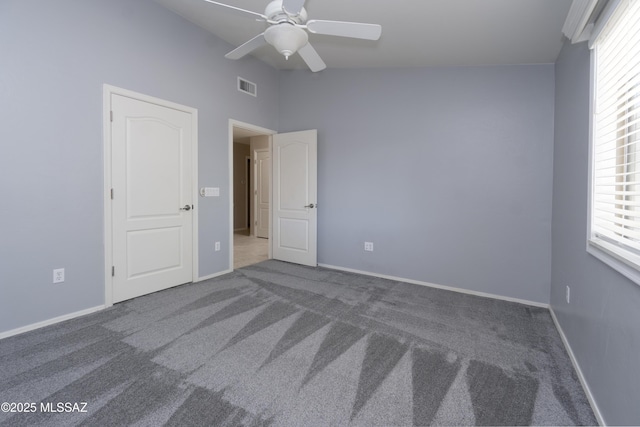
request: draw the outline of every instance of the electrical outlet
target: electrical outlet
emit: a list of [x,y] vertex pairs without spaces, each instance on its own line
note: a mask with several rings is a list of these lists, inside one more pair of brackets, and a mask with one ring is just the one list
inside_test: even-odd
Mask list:
[[221,247],[220,242],[218,241],[216,242],[215,243],[215,251],[220,251]]
[[364,250],[366,251],[370,251],[372,252],[374,250],[372,242],[364,242]]
[[570,287],[568,286],[566,286],[566,301],[568,305],[570,302]]
[[59,268],[61,269],[54,269],[53,272],[53,283],[59,283],[64,282],[65,278],[65,272],[64,268]]

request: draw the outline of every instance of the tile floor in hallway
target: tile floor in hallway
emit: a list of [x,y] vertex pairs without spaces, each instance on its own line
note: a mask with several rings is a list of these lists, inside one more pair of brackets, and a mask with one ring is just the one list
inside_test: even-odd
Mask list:
[[248,230],[242,230],[234,232],[234,270],[245,266],[254,264],[268,259],[268,239],[262,238],[258,238],[254,236],[250,236]]

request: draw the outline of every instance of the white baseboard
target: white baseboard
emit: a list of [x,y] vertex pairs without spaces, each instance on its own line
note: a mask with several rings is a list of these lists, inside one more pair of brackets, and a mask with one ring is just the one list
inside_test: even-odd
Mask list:
[[321,267],[381,278],[395,281],[399,281],[424,286],[485,297],[549,309],[552,318],[575,370],[595,416],[600,426],[606,426],[606,424],[585,378],[569,343],[562,328],[559,323],[552,307],[548,304],[482,292],[473,291],[465,289],[441,285],[410,279],[374,273],[348,268],[324,264],[317,264]]
[[[0,332],[0,339],[6,338],[40,328],[85,315],[89,314],[108,308],[107,304],[98,306],[72,313],[28,325],[4,332]],[[201,277],[193,282],[198,282],[214,278],[226,274],[230,273],[234,270],[229,269],[224,271]]]
[[234,270],[230,269],[228,269],[223,271],[209,275],[197,278],[198,279],[194,281],[194,283],[198,282],[215,278],[232,272]]
[[[473,291],[465,289],[435,284],[427,282],[393,276],[374,273],[348,268],[324,264],[317,264],[321,267],[391,280],[398,281],[461,293],[496,299],[549,309],[551,316],[587,397],[599,425],[606,426],[606,424],[576,358],[552,307],[548,304],[482,292]],[[0,333],[0,339],[6,338],[37,329],[96,312],[105,309],[105,304],[87,309],[64,315],[11,330]],[[232,268],[220,272],[198,278],[195,282],[198,282],[218,277],[233,272]]]
[[396,281],[404,282],[424,286],[446,290],[461,293],[484,297],[518,303],[526,305],[544,308],[549,308],[549,304],[532,301],[493,294],[448,286],[435,284],[427,282],[404,278],[380,274],[331,265],[323,264],[317,264],[321,267],[371,276]]
[[0,332],[0,339],[6,338],[40,328],[58,323],[64,321],[89,314],[105,309],[105,305],[98,306],[87,309],[64,315],[43,321],[35,323],[4,332]]
[[[109,307],[106,305],[102,305],[64,315],[32,324],[4,332],[0,332],[0,339],[6,338],[37,329],[71,319],[96,312]],[[224,271],[201,277],[193,282],[198,282],[214,278],[226,274],[230,273],[234,270],[229,269]]]
[[559,323],[554,311],[550,305],[549,309],[554,323],[558,331],[575,370],[595,416],[600,426],[606,426],[605,422],[593,395],[583,374],[581,369],[563,330]]

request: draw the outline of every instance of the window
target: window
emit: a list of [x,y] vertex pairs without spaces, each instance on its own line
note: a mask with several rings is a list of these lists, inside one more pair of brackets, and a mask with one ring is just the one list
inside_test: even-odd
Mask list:
[[589,244],[590,252],[622,271],[630,267],[636,271],[627,275],[640,282],[640,0],[621,0],[594,42],[594,70],[593,127],[591,152],[592,164]]

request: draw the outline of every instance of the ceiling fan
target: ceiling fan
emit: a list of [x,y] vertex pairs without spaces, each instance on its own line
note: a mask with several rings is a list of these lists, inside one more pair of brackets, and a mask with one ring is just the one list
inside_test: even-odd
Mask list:
[[269,27],[261,33],[224,56],[229,59],[239,59],[268,43],[275,47],[287,59],[297,51],[310,69],[314,72],[324,70],[327,66],[308,41],[308,35],[306,30],[312,33],[369,40],[378,40],[381,35],[381,26],[376,24],[321,20],[307,20],[308,16],[304,6],[305,0],[273,0],[267,6],[263,14],[210,0],[203,0],[213,5],[226,8],[225,10],[268,23]]

